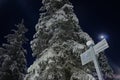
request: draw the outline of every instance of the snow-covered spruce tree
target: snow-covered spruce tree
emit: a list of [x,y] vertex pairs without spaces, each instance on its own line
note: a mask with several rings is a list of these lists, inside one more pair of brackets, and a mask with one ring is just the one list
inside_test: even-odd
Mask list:
[[[33,64],[29,67],[28,72],[28,73],[25,78],[25,80],[93,80],[97,79],[96,74],[96,72],[94,66],[92,62],[84,66],[82,66],[80,58],[80,54],[81,54],[86,50],[89,48],[86,46],[86,42],[90,40],[92,40],[90,36],[87,33],[83,32],[79,25],[79,22],[76,16],[73,11],[73,7],[69,0],[42,0],[43,5],[40,10],[41,12],[40,18],[35,28],[36,28],[36,32],[33,37],[34,38],[31,42],[31,47],[33,51],[33,56],[37,58],[36,59]],[[109,66],[108,63],[104,63],[106,66],[104,66],[104,73],[111,74],[112,74],[112,71],[109,67],[110,72],[108,73],[106,69],[106,67]]]
[[7,38],[7,42],[8,42],[7,44],[3,44],[3,46],[2,46],[3,48],[0,48],[0,80],[23,80],[24,78],[24,76],[26,72],[26,63],[25,54],[27,53],[25,49],[22,47],[27,40],[26,36],[25,38],[25,32],[26,34],[27,30],[23,24],[23,20],[22,23],[21,23],[17,25],[16,25],[18,29],[17,30],[13,30],[14,32],[13,34],[9,34],[6,36],[4,37]]

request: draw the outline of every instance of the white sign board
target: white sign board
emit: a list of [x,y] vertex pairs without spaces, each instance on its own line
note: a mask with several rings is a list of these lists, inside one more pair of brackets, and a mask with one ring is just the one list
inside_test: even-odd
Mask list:
[[97,54],[103,51],[109,47],[109,46],[106,40],[104,38],[102,41],[98,43],[93,47],[95,51],[96,55]]
[[82,65],[84,65],[91,61],[93,61],[93,57],[92,59],[93,56],[91,52],[92,52],[91,49],[87,50],[86,52],[83,52],[85,53],[80,55],[81,57]]

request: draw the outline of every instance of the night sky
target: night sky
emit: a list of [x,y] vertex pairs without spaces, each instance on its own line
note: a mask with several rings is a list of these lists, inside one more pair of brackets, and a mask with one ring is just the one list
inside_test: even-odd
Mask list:
[[[117,2],[114,0],[75,0],[71,0],[74,6],[74,11],[76,14],[80,22],[80,25],[84,31],[88,33],[93,39],[96,43],[100,41],[100,35],[104,35],[107,40],[109,44],[110,48],[105,51],[106,52],[105,54],[107,57],[112,67],[115,71],[116,73],[120,74],[120,52],[119,48],[120,50],[119,44],[120,46],[120,29],[119,31],[120,25],[120,16],[119,18],[120,12],[120,8],[119,2]],[[1,44],[6,42],[6,39],[5,41],[4,36],[10,33],[11,33],[10,29],[15,29],[17,28],[13,25],[20,23],[22,18],[24,19],[25,26],[29,29],[28,33],[25,35],[30,39],[28,40],[32,40],[32,37],[35,32],[34,28],[38,21],[40,12],[39,13],[39,9],[41,6],[41,0],[0,0],[0,45],[3,45]],[[28,61],[28,65],[29,67],[32,63],[34,59],[33,59],[31,54],[32,52],[29,46],[29,41],[28,43],[25,47],[28,51],[28,55],[26,56]]]

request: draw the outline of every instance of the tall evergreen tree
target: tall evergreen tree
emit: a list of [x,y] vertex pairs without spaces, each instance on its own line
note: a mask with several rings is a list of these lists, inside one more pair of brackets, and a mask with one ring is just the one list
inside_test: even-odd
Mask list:
[[[38,23],[35,28],[36,30],[36,32],[34,36],[32,37],[34,38],[31,42],[31,47],[33,51],[33,56],[37,58],[36,59],[33,64],[32,64],[28,70],[28,74],[26,75],[25,80],[93,80],[97,79],[96,74],[96,72],[94,66],[92,62],[84,66],[82,66],[80,58],[80,54],[81,54],[89,48],[86,46],[86,42],[90,40],[92,40],[90,36],[82,30],[80,26],[79,25],[79,21],[75,14],[74,13],[72,4],[68,1],[70,0],[42,0],[43,5],[40,10],[41,10],[41,14]],[[105,71],[102,72],[109,74],[110,74],[111,77],[112,72],[111,68],[107,68],[111,71],[107,72],[106,67],[108,67],[109,66],[107,62],[104,63],[106,66],[103,67]],[[101,67],[103,66],[101,63]]]
[[8,34],[8,35],[4,37],[7,38],[7,44],[3,44],[3,46],[2,46],[3,48],[0,48],[0,80],[23,80],[24,78],[24,76],[26,72],[26,63],[25,54],[27,53],[25,49],[22,47],[25,43],[27,40],[26,36],[25,38],[25,32],[26,34],[27,30],[24,25],[23,22],[23,20],[20,24],[16,25],[18,29],[16,30],[11,30],[15,33],[11,34]]

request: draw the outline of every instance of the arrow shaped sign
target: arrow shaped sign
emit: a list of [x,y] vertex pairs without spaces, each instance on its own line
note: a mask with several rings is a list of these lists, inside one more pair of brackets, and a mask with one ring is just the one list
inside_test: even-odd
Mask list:
[[102,41],[98,43],[93,47],[95,51],[96,54],[98,54],[108,48],[109,48],[109,46],[106,40],[104,38]]

